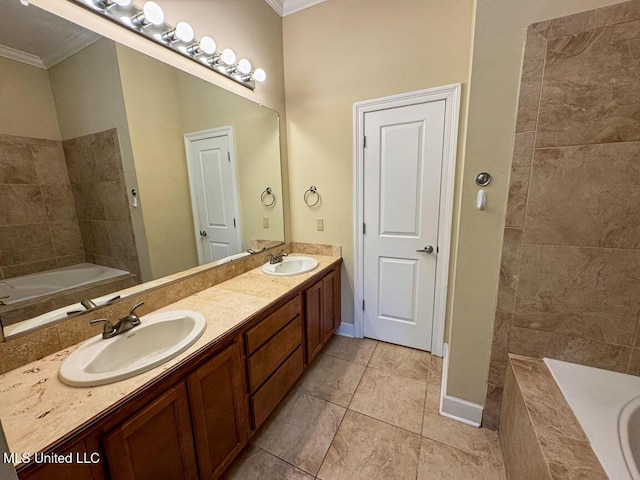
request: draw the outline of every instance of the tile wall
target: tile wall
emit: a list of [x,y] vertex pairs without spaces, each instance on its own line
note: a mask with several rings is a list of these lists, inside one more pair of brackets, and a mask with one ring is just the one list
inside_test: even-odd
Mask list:
[[640,0],[628,2],[532,25],[527,31],[509,193],[484,424],[496,429],[509,352],[535,357],[547,357],[640,375],[640,87]]
[[129,271],[139,276],[139,266],[124,177],[117,132],[113,129],[64,141],[63,144],[68,166],[69,176],[77,210],[83,245],[89,262]]
[[84,262],[85,254],[77,218],[77,214],[61,142],[34,138],[0,135],[0,280]]

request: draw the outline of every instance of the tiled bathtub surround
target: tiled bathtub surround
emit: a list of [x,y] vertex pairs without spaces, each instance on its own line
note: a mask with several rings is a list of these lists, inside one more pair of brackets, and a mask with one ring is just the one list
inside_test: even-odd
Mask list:
[[[204,265],[127,289],[118,293],[128,296],[113,304],[67,319],[62,322],[5,342],[0,342],[0,374],[4,373],[78,343],[99,333],[99,329],[89,325],[91,320],[101,318],[117,319],[127,315],[131,306],[144,300],[145,304],[140,314],[156,310],[230,279],[266,263],[269,255],[274,250],[262,252],[214,267]],[[311,255],[320,255],[330,257],[341,257],[341,246],[296,243],[275,247],[275,251],[282,249],[289,253],[293,252]],[[267,286],[275,283],[261,273],[258,281],[253,280],[253,289],[259,297],[264,291],[264,285],[258,282],[266,282]],[[239,281],[227,283],[227,288],[231,288]],[[243,289],[247,285],[238,285]]]
[[9,278],[84,262],[85,255],[63,149],[61,142],[42,139],[12,136],[0,134],[0,278]]
[[505,228],[501,270],[484,424],[496,428],[509,352],[536,357],[545,356],[627,373],[640,374],[640,342],[638,338],[640,311],[640,211],[640,124],[637,119],[640,109],[640,36],[640,0],[633,1],[532,25],[527,31]]
[[593,452],[583,431],[548,369],[542,360],[514,355],[510,357],[504,392],[504,399],[500,416],[500,441],[502,448],[508,477],[514,479],[527,478],[558,480],[581,478],[606,480],[608,478]]
[[117,131],[112,129],[105,131],[68,140],[63,142],[73,194],[78,214],[79,224],[85,251],[89,262],[125,270],[139,276],[139,266],[124,176]]

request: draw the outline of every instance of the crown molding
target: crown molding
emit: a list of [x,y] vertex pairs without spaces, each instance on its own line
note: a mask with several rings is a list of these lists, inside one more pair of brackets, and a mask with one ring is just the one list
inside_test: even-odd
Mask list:
[[283,9],[283,5],[285,0],[265,0],[273,9],[274,10],[282,17],[284,16]]
[[284,0],[283,11],[283,17],[300,11],[318,4],[323,2],[326,0]]
[[295,13],[325,1],[326,0],[264,0],[282,17]]
[[101,37],[90,31],[80,31],[70,37],[55,51],[50,54],[43,57],[42,60],[46,68],[50,68],[65,60],[80,51],[98,41]]
[[6,58],[43,69],[47,68],[45,64],[41,58],[35,55],[30,54],[4,45],[0,45],[0,56]]

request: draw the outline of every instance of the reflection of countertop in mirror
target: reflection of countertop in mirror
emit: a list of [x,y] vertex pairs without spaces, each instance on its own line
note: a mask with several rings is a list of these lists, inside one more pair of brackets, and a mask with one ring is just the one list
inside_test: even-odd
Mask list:
[[11,450],[15,452],[38,452],[166,371],[174,368],[188,357],[246,321],[254,314],[277,301],[281,297],[338,261],[338,257],[308,255],[319,261],[318,268],[308,273],[290,277],[275,277],[264,275],[259,267],[167,306],[157,311],[180,310],[194,310],[203,314],[207,321],[207,328],[198,341],[182,354],[162,365],[132,378],[104,386],[85,388],[70,387],[61,383],[57,376],[60,365],[77,346],[70,347],[6,373],[0,376],[0,415]]

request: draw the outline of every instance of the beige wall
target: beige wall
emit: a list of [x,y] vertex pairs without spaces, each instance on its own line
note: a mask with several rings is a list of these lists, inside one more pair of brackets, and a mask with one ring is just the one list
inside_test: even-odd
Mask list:
[[144,222],[151,266],[152,277],[157,278],[198,265],[196,247],[193,236],[193,222],[190,205],[189,187],[184,148],[181,110],[178,83],[179,71],[164,63],[117,44],[118,59],[136,172],[138,179],[140,205],[144,213]]
[[60,131],[47,70],[5,58],[0,56],[0,71],[2,71],[2,79],[0,83],[0,133],[8,135],[60,140]]
[[[283,19],[289,150],[292,233],[294,241],[341,244],[345,263],[343,277],[342,322],[353,322],[353,157],[352,152],[353,102],[459,82],[463,83],[463,92],[468,78],[474,0],[402,0],[391,2],[376,0],[330,0]],[[302,202],[304,191],[312,185],[317,186],[323,203],[319,208],[310,209]],[[316,231],[317,218],[323,218],[325,231]],[[460,131],[463,138],[465,125],[463,113]]]
[[[447,393],[472,402],[484,403],[497,292],[504,219],[515,124],[519,80],[526,27],[532,23],[619,2],[612,0],[531,0],[527,1],[499,0],[478,0],[477,6],[464,174],[462,178],[462,199],[459,226],[457,263],[455,275],[449,339],[450,351]],[[488,189],[488,207],[483,213],[475,209],[475,199],[477,188],[474,183],[475,175],[481,171],[489,171],[495,179]]]
[[[49,69],[49,74],[59,120],[62,140],[70,139],[105,131],[113,128],[117,130],[127,191],[137,187],[136,173],[133,164],[133,156],[118,66],[115,44],[107,39],[102,39]],[[136,247],[142,281],[151,280],[151,274],[141,209],[129,207],[136,241]]]

